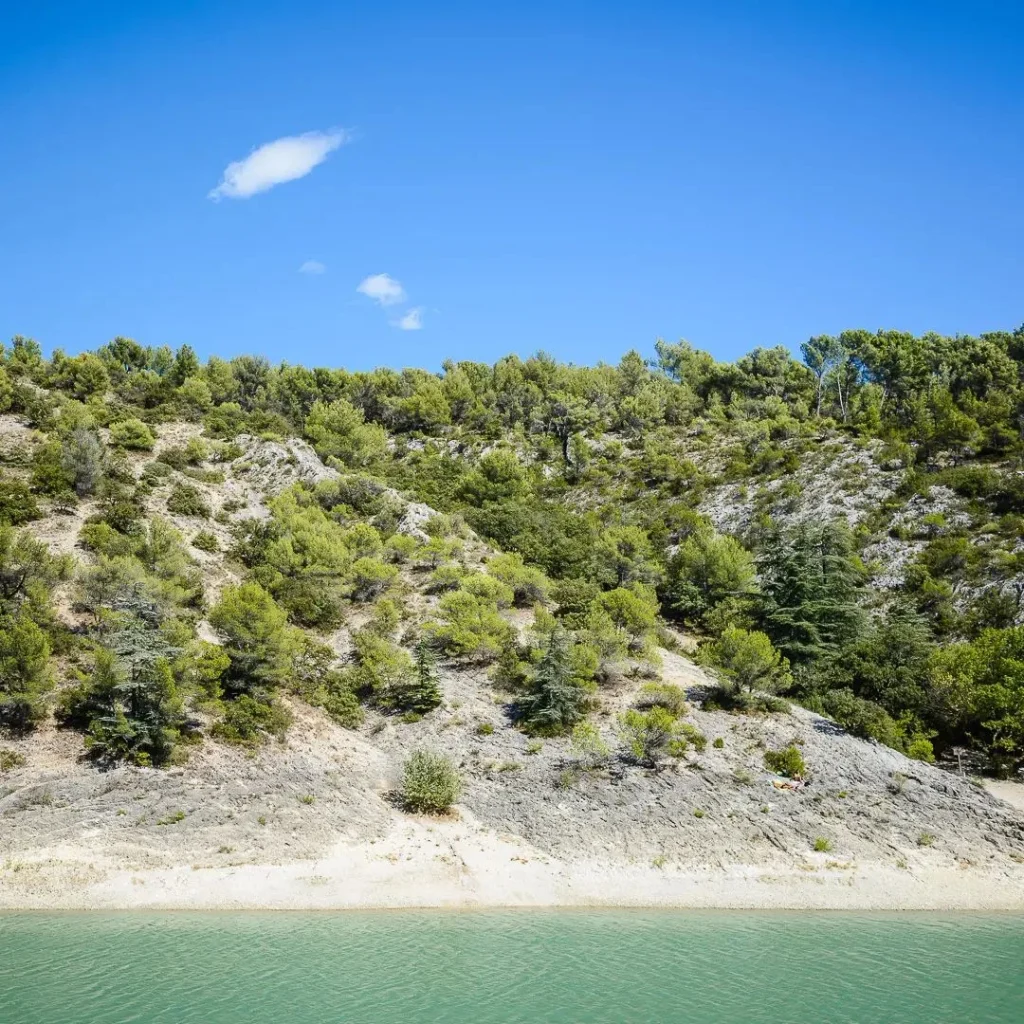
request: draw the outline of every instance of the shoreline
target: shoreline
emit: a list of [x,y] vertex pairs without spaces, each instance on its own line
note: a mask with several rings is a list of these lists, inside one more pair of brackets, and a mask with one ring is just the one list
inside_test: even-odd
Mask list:
[[907,851],[898,865],[876,861],[844,862],[831,855],[812,853],[762,864],[626,863],[611,861],[558,861],[509,836],[480,831],[463,823],[420,823],[415,836],[395,833],[378,843],[339,843],[319,859],[217,866],[194,863],[142,869],[100,854],[85,858],[73,849],[50,848],[4,872],[0,886],[0,911],[297,911],[386,910],[623,909],[1024,913],[1024,864],[960,865],[921,851]]

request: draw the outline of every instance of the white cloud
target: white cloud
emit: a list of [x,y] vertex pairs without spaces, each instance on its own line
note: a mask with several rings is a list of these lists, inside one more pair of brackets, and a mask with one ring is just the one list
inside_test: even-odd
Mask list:
[[326,270],[326,266],[322,263],[316,260],[307,260],[298,268],[300,273],[312,275],[316,275],[323,274]]
[[400,283],[385,273],[368,276],[358,285],[356,290],[382,306],[395,305],[405,300],[405,291]]
[[328,155],[350,139],[344,130],[336,129],[326,132],[309,132],[298,136],[284,137],[260,146],[244,159],[230,163],[225,170],[221,183],[208,194],[208,198],[218,201],[222,198],[244,199],[269,189],[276,185],[303,177],[326,159]]
[[413,307],[397,320],[392,321],[392,325],[402,330],[419,330],[423,328],[423,307]]

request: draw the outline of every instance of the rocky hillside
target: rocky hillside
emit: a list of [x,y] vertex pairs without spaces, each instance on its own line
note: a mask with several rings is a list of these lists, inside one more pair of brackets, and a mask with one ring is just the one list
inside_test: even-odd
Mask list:
[[[385,599],[400,602],[402,611],[391,635],[430,635],[430,622],[445,622],[445,594],[496,595],[495,549],[470,530],[380,484],[364,502],[392,546],[379,563],[395,571],[379,594],[344,597],[343,622],[304,628],[327,650],[318,672],[358,676],[343,683],[359,699],[341,710],[312,684],[285,677],[271,699],[291,724],[246,736],[215,728],[225,704],[192,695],[173,755],[159,768],[94,754],[61,704],[89,672],[90,658],[70,641],[57,650],[52,709],[29,730],[9,733],[0,745],[0,906],[245,905],[344,905],[361,902],[737,902],[742,905],[843,905],[852,886],[856,905],[935,905],[947,902],[984,906],[1024,903],[1024,816],[971,781],[862,738],[797,705],[723,709],[720,676],[684,657],[694,638],[662,628],[658,635],[615,619],[627,639],[604,653],[587,693],[586,729],[533,729],[522,714],[522,690],[539,664],[551,618],[545,582],[533,578],[535,604],[499,592],[492,604],[521,660],[446,646],[452,637],[438,630],[437,706],[405,711],[388,697],[387,682],[361,681],[360,640]],[[181,547],[175,579],[197,574],[203,596],[180,612],[212,648],[239,642],[209,613],[254,572],[239,541],[276,524],[294,556],[310,523],[284,525],[285,497],[367,481],[326,465],[305,441],[239,435],[218,451],[212,444],[191,464],[176,456],[200,437],[198,424],[160,424],[152,447],[124,453],[125,470],[139,486],[140,521],[170,523]],[[89,574],[127,555],[106,554],[96,525],[110,516],[109,499],[95,495],[66,508],[55,502],[21,528],[73,562],[52,583],[53,614],[80,644],[101,645],[118,626],[98,626],[96,608],[86,607]],[[465,785],[452,812],[437,818],[412,814],[402,804],[403,766],[414,748],[440,752],[456,767]],[[676,748],[630,749],[626,716],[671,704]],[[10,479],[25,479],[44,438],[10,416],[1,419]],[[769,767],[767,755],[788,750],[804,762],[800,771]],[[124,612],[126,599],[100,591],[106,616]],[[711,519],[728,503],[721,491],[706,498]],[[831,497],[853,517],[869,513],[862,504]],[[349,508],[347,527],[370,520]],[[191,505],[174,500],[187,486]],[[730,514],[748,515],[737,499]],[[883,478],[872,494],[889,494]],[[277,896],[258,896],[264,882]],[[741,532],[741,520],[719,523]]]

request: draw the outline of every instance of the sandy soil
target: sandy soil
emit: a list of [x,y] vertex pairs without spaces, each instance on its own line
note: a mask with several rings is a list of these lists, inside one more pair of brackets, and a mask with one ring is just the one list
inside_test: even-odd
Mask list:
[[82,859],[75,847],[37,850],[38,859],[21,866],[16,883],[0,885],[0,908],[93,909],[305,909],[538,906],[605,906],[761,909],[1024,910],[1024,868],[968,869],[909,863],[905,867],[837,862],[827,854],[808,854],[802,865],[702,867],[668,862],[657,866],[586,861],[570,864],[547,856],[516,837],[496,833],[463,815],[459,821],[406,820],[394,825],[379,842],[339,843],[317,860],[215,867],[197,864],[139,871]]

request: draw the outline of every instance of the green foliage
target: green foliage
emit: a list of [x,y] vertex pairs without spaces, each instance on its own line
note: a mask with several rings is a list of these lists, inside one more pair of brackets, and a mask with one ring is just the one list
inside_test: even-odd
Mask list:
[[287,623],[287,617],[270,594],[256,583],[225,587],[209,615],[211,626],[221,635],[230,663],[224,677],[224,688],[231,695],[249,694],[258,697],[267,694],[287,680],[296,651],[296,640]]
[[968,737],[969,744],[988,751],[995,769],[1001,772],[1010,772],[1024,765],[1024,626],[1001,630],[985,629],[975,641],[950,645],[933,653],[930,666],[930,678],[935,698],[941,707],[943,724]]
[[550,635],[534,675],[531,687],[519,702],[519,718],[525,730],[534,735],[557,735],[569,731],[584,718],[591,705],[592,684],[581,672],[580,660],[574,657],[572,637],[563,629],[558,626]]
[[154,435],[148,426],[136,417],[113,423],[110,427],[110,443],[117,447],[129,450],[140,450],[147,451],[152,449],[155,443]]
[[100,648],[96,654],[94,669],[89,678],[63,696],[61,716],[66,723],[86,729],[86,747],[92,757],[107,762],[125,761],[140,765],[160,765],[168,761],[185,725],[184,706],[167,657],[154,656],[126,643],[126,636],[117,642],[120,655],[111,648]]
[[23,606],[12,614],[0,614],[0,726],[16,731],[24,731],[33,727],[45,714],[44,696],[53,684],[48,665],[50,646],[46,633],[30,617],[28,608]]
[[619,737],[625,753],[633,760],[648,767],[655,767],[667,753],[677,756],[686,751],[685,740],[680,744],[681,724],[673,713],[664,707],[656,705],[645,711],[630,709],[619,715],[618,722]]
[[401,706],[405,709],[422,715],[427,713],[440,705],[442,700],[442,694],[440,689],[435,656],[431,644],[422,637],[416,647],[414,661],[414,675],[406,685],[404,692],[400,696]]
[[[330,465],[356,471],[272,498],[270,521],[239,523],[232,554],[291,622],[319,629],[337,628],[352,602],[373,601],[383,610],[365,630],[391,646],[400,620],[386,595],[428,579],[442,599],[431,623],[412,623],[446,656],[499,661],[503,685],[529,693],[557,624],[576,635],[570,646],[576,675],[586,682],[651,672],[670,634],[659,628],[658,608],[712,638],[703,655],[719,667],[727,691],[712,700],[752,708],[773,706],[767,691],[782,688],[851,730],[925,759],[965,745],[1007,773],[1022,763],[1014,647],[1021,611],[1022,558],[1014,550],[1024,522],[1024,485],[1018,475],[1024,328],[972,337],[857,331],[811,338],[801,348],[803,366],[781,347],[758,349],[729,364],[680,342],[657,344],[657,366],[631,351],[617,365],[569,366],[544,356],[446,364],[441,375],[418,370],[361,372],[271,364],[253,356],[201,362],[187,345],[174,352],[119,337],[93,354],[44,356],[38,343],[18,337],[0,355],[0,413],[12,409],[42,434],[15,458],[32,473],[27,487],[13,472],[0,477],[0,523],[17,524],[97,498],[79,540],[93,554],[72,595],[91,614],[80,637],[59,624],[48,594],[63,569],[32,570],[0,604],[0,616],[35,626],[53,655],[107,645],[122,667],[167,660],[182,701],[236,704],[243,693],[268,706],[282,684],[349,724],[360,717],[360,655],[347,667],[314,653],[285,622],[251,692],[237,650],[220,672],[206,656],[191,660],[203,588],[187,546],[145,515],[176,473],[213,484],[202,463],[240,458],[242,449],[196,438],[165,450],[138,475],[125,451],[152,447],[151,426],[182,418],[205,423],[208,438],[307,436]],[[936,485],[952,488],[957,508],[911,519],[896,534],[927,543],[904,574],[903,607],[864,588],[866,574],[845,527],[821,522],[776,532],[770,517],[797,512],[802,485],[841,443],[860,453],[835,464],[836,485],[850,493],[866,480],[869,460],[907,473],[902,487],[858,531],[857,542],[869,546],[904,502]],[[709,487],[738,480],[756,515],[742,537],[719,536],[696,511]],[[395,533],[404,510],[397,492],[440,509],[426,543]],[[130,759],[139,749],[131,723],[111,713],[95,742]],[[170,514],[203,517],[206,503],[198,486],[168,487]],[[520,641],[500,610],[541,606],[550,598],[556,615],[539,613],[530,636]],[[502,550],[476,572],[478,550],[460,518]],[[19,714],[45,712],[46,682]],[[698,744],[681,725],[670,741],[675,752]],[[213,551],[210,531],[199,531],[194,547]],[[0,543],[0,588],[9,579]],[[238,509],[226,502],[217,520]]]
[[355,670],[353,676],[356,686],[383,707],[390,710],[417,710],[409,703],[411,691],[418,685],[418,678],[412,658],[408,652],[386,637],[370,629],[363,629],[354,634],[353,639]]
[[573,727],[571,738],[571,747],[574,755],[585,770],[593,770],[605,764],[611,752],[609,745],[604,741],[597,726],[590,722],[580,721]]
[[26,762],[25,756],[18,751],[7,748],[0,748],[0,774],[11,771],[23,766]]
[[708,529],[698,529],[683,541],[669,562],[664,595],[665,604],[689,622],[704,623],[710,612],[727,600],[749,597],[755,589],[755,569],[753,557],[732,537],[723,536]]
[[721,636],[703,645],[699,653],[699,661],[718,670],[724,695],[740,701],[745,694],[763,693],[772,694],[786,688],[791,682],[788,662],[774,646],[767,634],[730,627],[722,632]]
[[213,553],[219,550],[219,544],[217,540],[216,535],[209,531],[204,530],[196,533],[192,539],[192,545],[196,548],[205,552]]
[[213,734],[226,742],[247,746],[256,746],[270,738],[283,739],[292,722],[292,714],[275,699],[259,699],[248,694],[243,694],[226,705],[223,718],[213,725]]
[[461,590],[444,595],[439,603],[440,621],[428,622],[424,628],[439,649],[452,656],[473,661],[486,662],[495,660],[512,636],[512,627],[501,616],[495,603]]
[[419,749],[413,753],[406,762],[403,770],[402,799],[407,810],[424,813],[443,814],[458,798],[462,789],[462,783],[458,771],[448,759],[441,754]]
[[634,526],[621,526],[605,530],[594,547],[593,554],[593,578],[607,587],[620,588],[632,583],[649,584],[660,580],[661,571],[657,563],[649,537],[641,528]]
[[379,425],[364,423],[364,412],[341,397],[329,403],[319,401],[313,404],[305,421],[304,432],[323,459],[335,458],[350,468],[370,466],[380,459],[385,449],[386,433]]
[[686,714],[688,710],[685,690],[678,686],[666,683],[650,683],[642,686],[637,698],[636,706],[641,709],[647,709],[657,706],[662,707],[677,717]]
[[35,497],[25,482],[19,479],[0,476],[0,525],[19,526],[34,519],[38,519],[42,514]]
[[193,485],[185,483],[178,483],[173,486],[167,500],[166,508],[170,514],[189,517],[209,518],[211,514],[210,506],[200,491]]
[[856,600],[863,581],[863,571],[853,549],[853,539],[845,524],[838,522],[816,527],[802,524],[791,533],[772,537],[766,547],[762,565],[764,600],[762,615],[766,632],[782,653],[794,664],[805,663],[837,650],[842,644],[856,638],[863,628],[864,615]]
[[765,766],[772,772],[792,778],[801,778],[805,776],[807,767],[801,752],[797,746],[792,744],[782,749],[767,750],[764,755]]
[[383,562],[376,558],[364,557],[356,560],[352,565],[351,578],[352,596],[354,600],[363,602],[372,601],[384,594],[397,578],[398,572],[396,568]]
[[531,607],[537,604],[543,604],[547,601],[550,585],[544,573],[539,569],[526,565],[521,555],[515,552],[492,556],[487,563],[487,573],[511,589],[516,607]]

